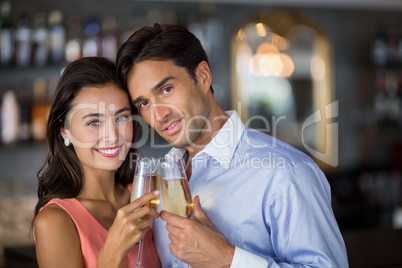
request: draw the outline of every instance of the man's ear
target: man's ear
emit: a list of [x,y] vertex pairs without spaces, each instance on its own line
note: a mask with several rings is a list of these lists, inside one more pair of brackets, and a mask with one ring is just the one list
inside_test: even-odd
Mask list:
[[196,70],[196,74],[199,84],[202,89],[204,89],[204,92],[208,92],[210,89],[212,81],[212,77],[208,63],[205,61],[203,61],[199,63]]

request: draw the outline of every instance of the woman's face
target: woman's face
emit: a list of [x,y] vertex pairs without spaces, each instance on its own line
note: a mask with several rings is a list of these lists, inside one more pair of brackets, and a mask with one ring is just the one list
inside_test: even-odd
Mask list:
[[99,87],[89,87],[83,88],[73,101],[71,110],[68,115],[68,128],[62,130],[63,138],[69,137],[77,155],[85,170],[99,171],[104,170],[113,171],[119,168],[124,160],[131,145],[133,134],[131,115],[131,111],[128,97],[125,92],[113,84],[110,84]]

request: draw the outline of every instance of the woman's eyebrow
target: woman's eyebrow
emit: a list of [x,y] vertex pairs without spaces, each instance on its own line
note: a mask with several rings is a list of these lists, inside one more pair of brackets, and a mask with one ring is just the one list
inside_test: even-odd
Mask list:
[[[85,119],[91,117],[102,117],[106,116],[102,113],[89,113],[91,114],[87,114],[82,118]],[[123,107],[125,108],[122,108],[116,111],[115,114],[116,115],[118,114],[126,111],[130,111],[131,110],[127,107]]]
[[84,116],[83,115],[83,119],[90,117],[104,117],[104,114],[98,113],[91,113],[89,114],[88,114]]
[[122,108],[116,111],[115,114],[116,115],[120,113],[122,113],[126,111],[130,111],[131,110],[127,107],[123,107],[125,108]]

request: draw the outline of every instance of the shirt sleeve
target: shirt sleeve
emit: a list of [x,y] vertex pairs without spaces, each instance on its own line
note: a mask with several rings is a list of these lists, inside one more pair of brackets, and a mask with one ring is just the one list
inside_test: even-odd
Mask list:
[[238,247],[235,248],[235,253],[232,261],[231,268],[244,268],[253,267],[257,268],[292,267],[348,267],[346,249],[334,216],[332,212],[329,186],[325,177],[315,164],[305,163],[296,165],[282,173],[282,177],[275,190],[276,194],[266,205],[266,218],[271,229],[271,242],[277,255],[265,258],[259,256]]
[[269,223],[271,234],[272,243],[276,254],[274,258],[280,268],[282,263],[303,265],[306,267],[348,267],[348,264],[345,246],[331,206],[331,198],[330,187],[325,176],[319,168],[314,163],[300,163],[287,170],[282,175],[283,177],[277,185],[274,196],[268,203],[265,213]]
[[235,251],[233,259],[230,268],[247,268],[251,267],[256,268],[264,268],[268,267],[268,261],[265,259],[254,254],[244,250],[238,247],[235,247]]

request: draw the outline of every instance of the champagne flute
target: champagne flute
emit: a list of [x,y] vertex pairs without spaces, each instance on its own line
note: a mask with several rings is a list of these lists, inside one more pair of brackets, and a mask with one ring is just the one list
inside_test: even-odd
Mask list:
[[[169,155],[167,155],[160,161],[161,179],[161,186],[163,201],[164,206],[165,210],[176,214],[180,216],[189,218],[193,212],[193,205],[192,196],[188,182],[187,177],[182,159],[175,159]],[[175,261],[172,264],[172,268],[176,268],[180,265]],[[192,267],[189,264],[188,267]]]
[[[159,160],[152,158],[140,158],[138,161],[134,178],[131,196],[131,202],[149,192],[159,190],[160,188]],[[143,238],[139,242],[137,261],[136,268],[142,268],[141,256],[143,244]],[[159,205],[159,197],[156,197],[146,204],[156,210]]]
[[182,159],[175,159],[167,154],[161,161],[160,165],[161,173],[161,187],[164,205],[165,210],[176,214],[180,216],[189,218],[192,214],[193,208],[193,204],[192,197],[185,170],[184,165]]

